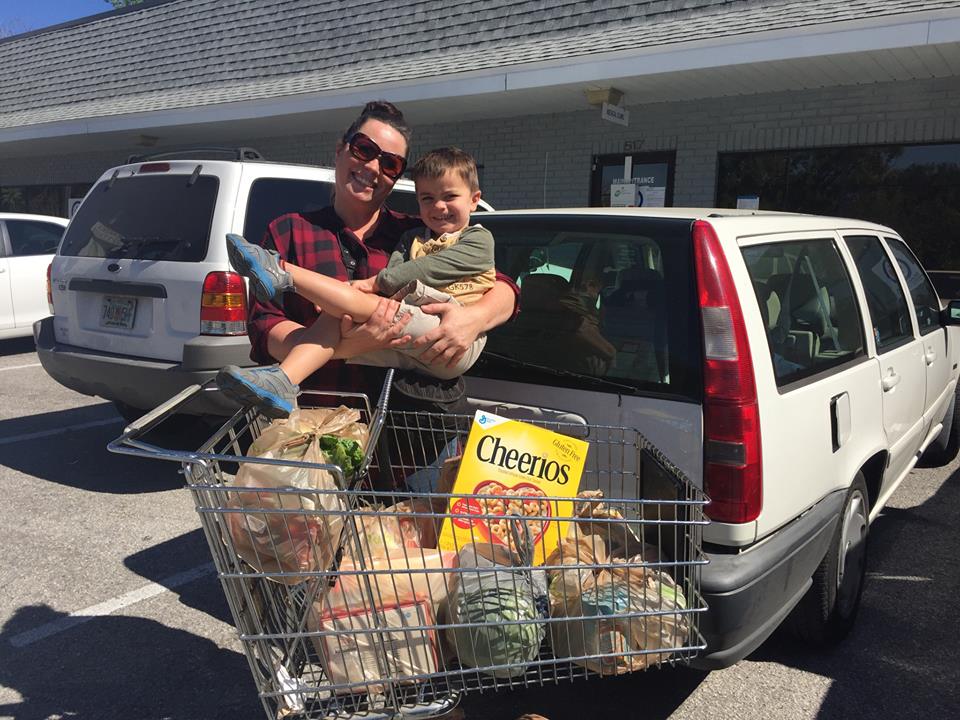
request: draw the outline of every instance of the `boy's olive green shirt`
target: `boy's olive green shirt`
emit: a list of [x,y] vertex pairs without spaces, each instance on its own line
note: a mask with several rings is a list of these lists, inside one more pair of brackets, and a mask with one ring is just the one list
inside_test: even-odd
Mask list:
[[448,233],[431,240],[428,228],[415,229],[404,234],[388,262],[387,267],[378,274],[377,283],[380,293],[390,296],[412,281],[419,280],[425,285],[450,294],[462,304],[469,304],[479,299],[495,283],[494,256],[494,242],[492,234],[480,225],[466,227],[458,233]]

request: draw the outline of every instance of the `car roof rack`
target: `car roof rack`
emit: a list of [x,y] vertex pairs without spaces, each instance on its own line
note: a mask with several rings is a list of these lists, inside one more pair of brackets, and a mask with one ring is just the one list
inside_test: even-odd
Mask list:
[[217,159],[217,158],[200,158],[208,154],[228,155],[227,159],[238,161],[261,161],[265,159],[260,152],[255,149],[243,146],[234,148],[209,146],[191,147],[141,155],[130,155],[127,160],[127,164],[159,159],[171,159],[179,156],[182,159]]

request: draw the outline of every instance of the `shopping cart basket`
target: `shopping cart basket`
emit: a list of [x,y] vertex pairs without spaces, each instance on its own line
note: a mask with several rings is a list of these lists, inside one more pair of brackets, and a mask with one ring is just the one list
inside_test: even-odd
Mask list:
[[[455,552],[437,550],[437,535],[455,503],[468,496],[436,491],[468,435],[473,416],[389,410],[390,370],[376,408],[361,393],[303,393],[301,404],[352,404],[370,429],[362,464],[350,477],[334,464],[246,457],[247,448],[270,424],[254,410],[239,410],[196,451],[167,450],[144,441],[144,436],[198,394],[215,388],[193,386],[132,424],[109,447],[110,451],[180,462],[268,718],[431,718],[450,711],[463,693],[543,685],[687,662],[705,647],[698,620],[706,607],[700,592],[705,497],[698,489],[635,429],[548,421],[533,423],[590,443],[578,494],[568,516],[557,516],[559,496],[495,493],[473,505],[472,526],[487,530]],[[238,486],[234,476],[241,463],[263,470],[271,465],[327,473],[333,484],[324,489]],[[532,537],[551,521],[566,522],[567,534],[557,551],[538,565],[531,556]],[[291,544],[299,546],[299,565],[286,567],[272,556]],[[501,542],[490,540],[496,524]]]

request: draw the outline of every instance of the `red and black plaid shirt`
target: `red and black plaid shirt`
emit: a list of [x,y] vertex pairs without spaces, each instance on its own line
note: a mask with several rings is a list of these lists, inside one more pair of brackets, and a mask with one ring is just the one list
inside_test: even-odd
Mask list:
[[[423,224],[418,218],[386,209],[382,210],[379,222],[361,242],[351,230],[345,228],[331,205],[315,212],[286,214],[270,223],[263,241],[263,246],[275,248],[283,258],[297,265],[343,281],[349,280],[340,244],[340,239],[356,263],[353,277],[359,279],[371,277],[386,267],[389,257],[405,231]],[[283,309],[271,303],[261,303],[252,296],[248,327],[252,347],[251,358],[259,364],[271,364],[276,361],[268,353],[267,338],[270,329],[283,320],[290,320],[308,327],[319,317],[314,304],[297,295],[288,292],[283,298]],[[358,365],[350,365],[337,360],[329,362],[303,385],[317,389],[364,391],[377,391],[382,383],[384,369]],[[519,298],[519,291],[509,278],[498,273],[497,278],[509,283]]]

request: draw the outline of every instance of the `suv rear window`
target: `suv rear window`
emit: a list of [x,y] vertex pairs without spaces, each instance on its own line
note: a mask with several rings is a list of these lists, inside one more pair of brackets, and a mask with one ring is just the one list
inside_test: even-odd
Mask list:
[[200,175],[192,184],[188,175],[139,175],[100,182],[90,191],[70,225],[61,246],[60,255],[69,256],[198,262],[205,259],[219,184],[217,177]]
[[629,394],[640,392],[700,399],[700,338],[691,257],[690,222],[686,220],[659,220],[588,216],[520,217],[484,215],[480,220],[495,236],[497,269],[511,276],[521,288],[521,312],[515,320],[490,332],[485,352],[471,374],[559,386],[600,389]]

